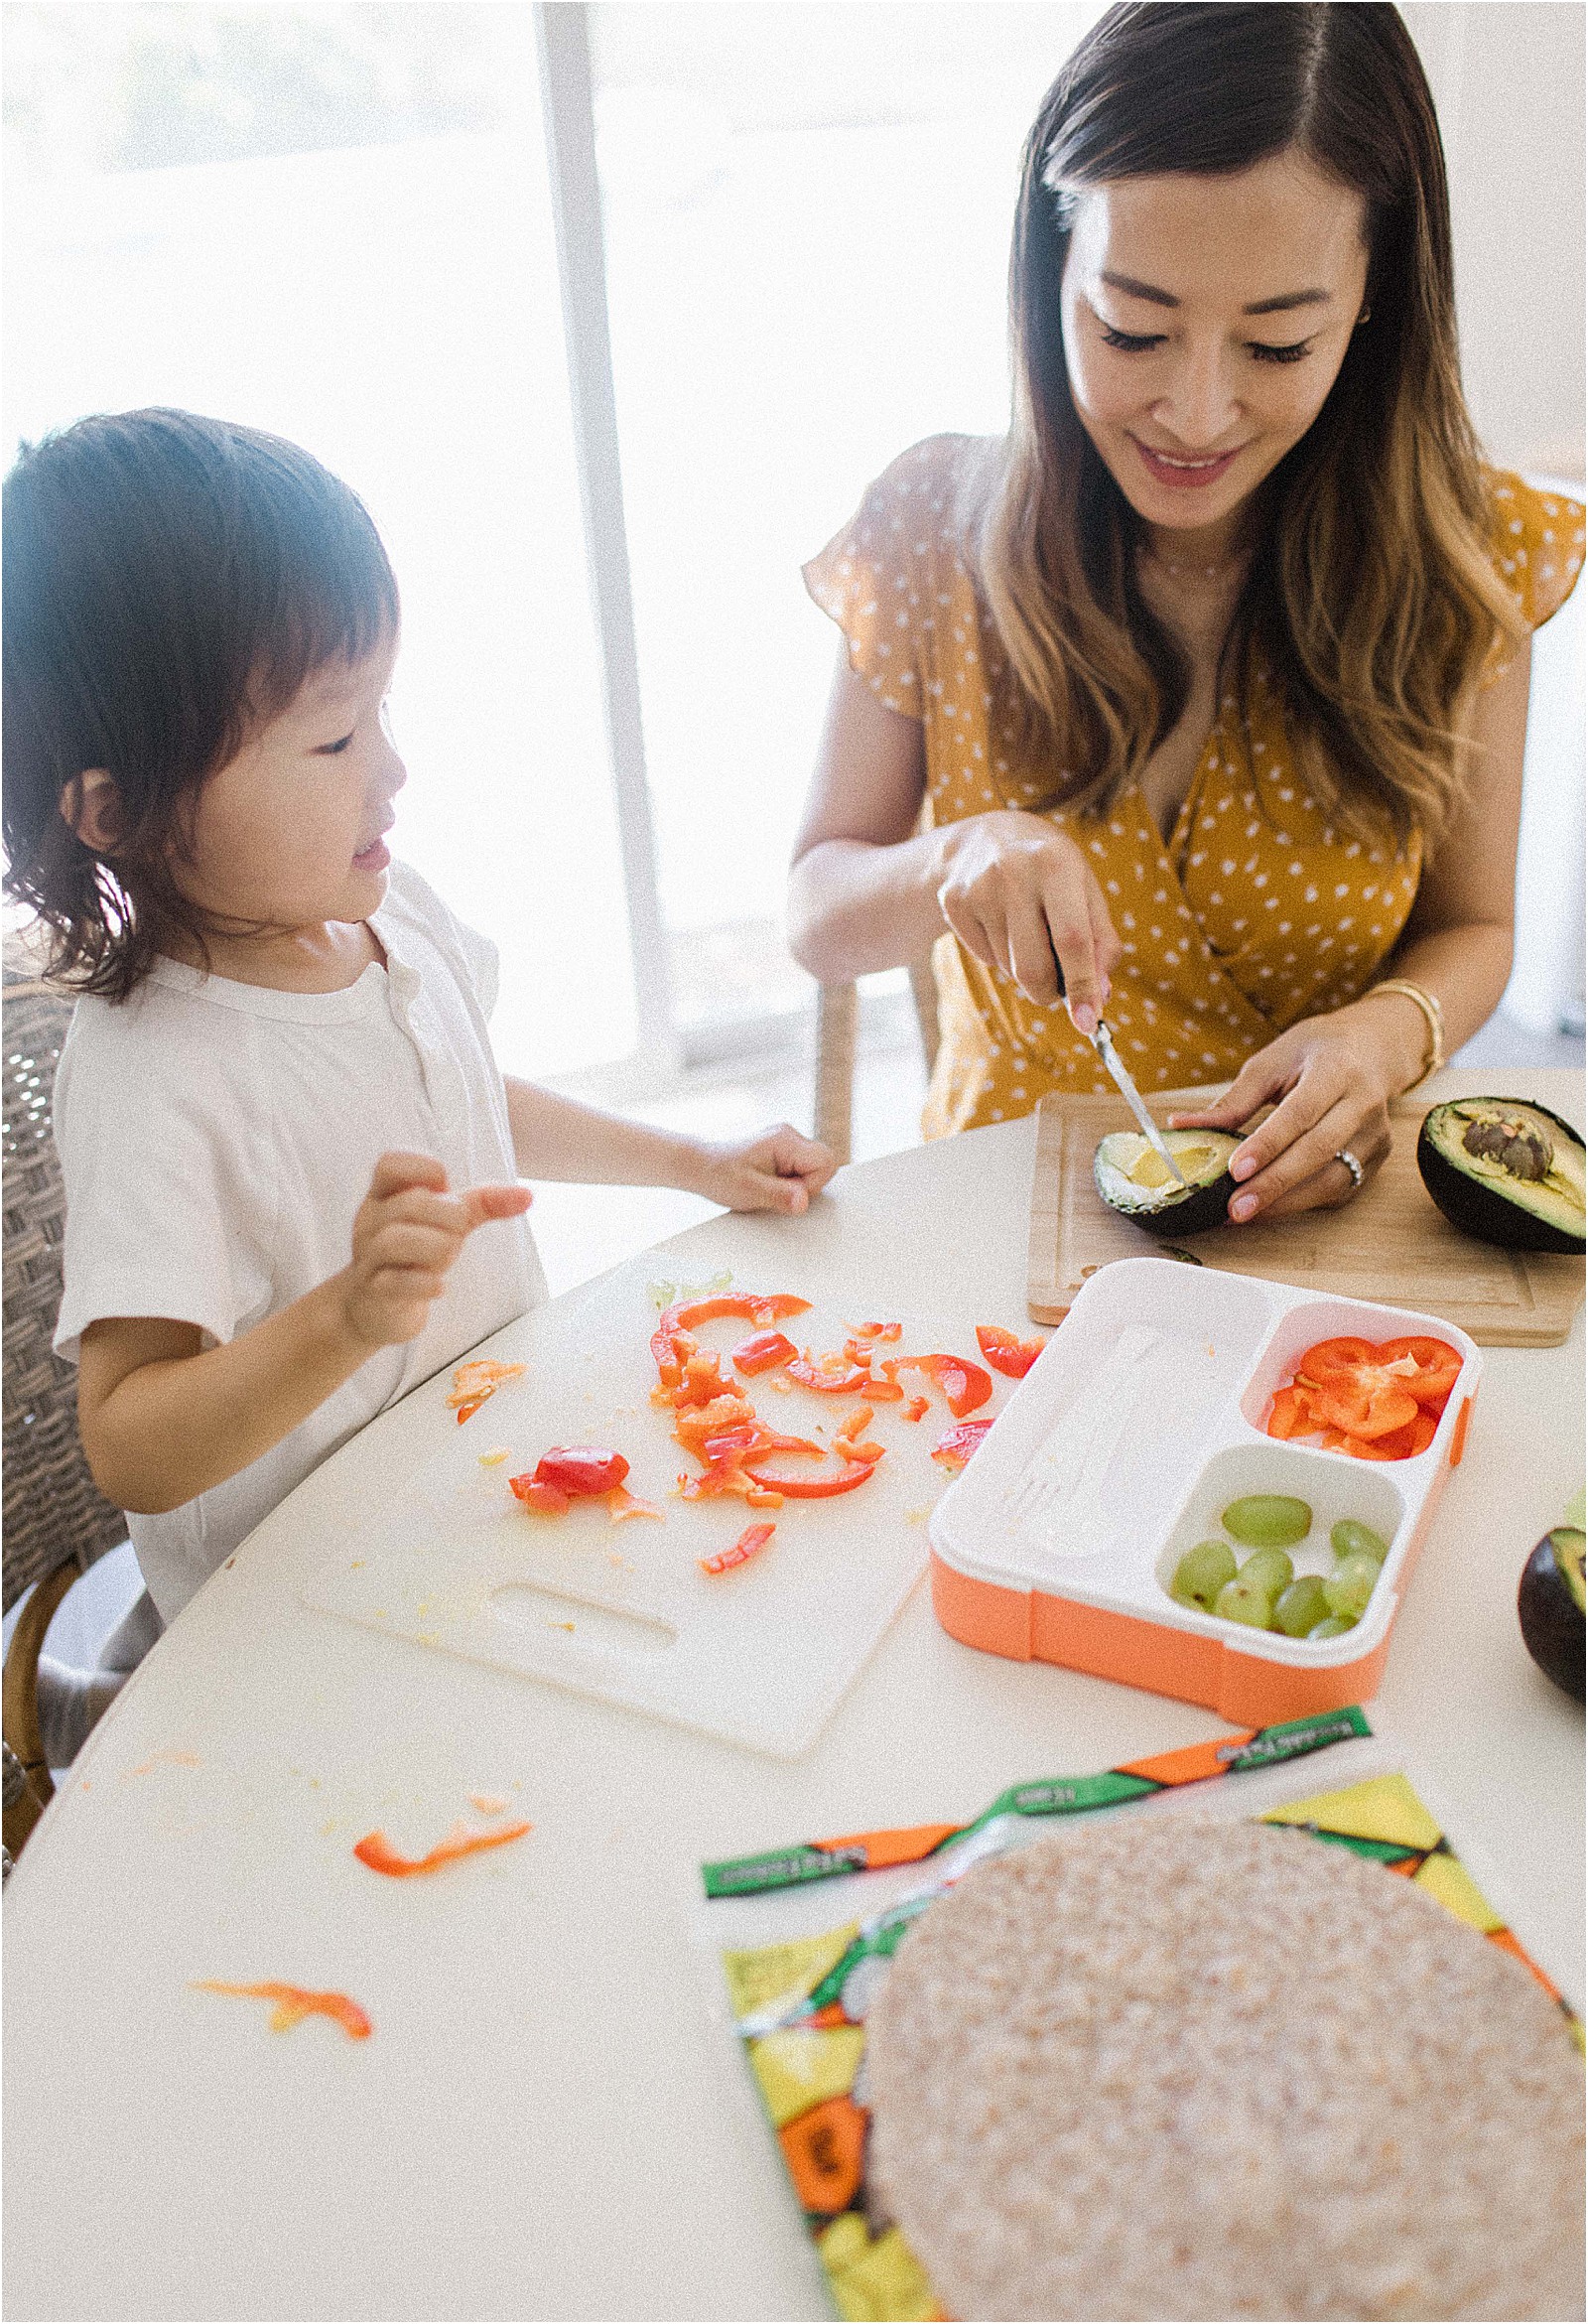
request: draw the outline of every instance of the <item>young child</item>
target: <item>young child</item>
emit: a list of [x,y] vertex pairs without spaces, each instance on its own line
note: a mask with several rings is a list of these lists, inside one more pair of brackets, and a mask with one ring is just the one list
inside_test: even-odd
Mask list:
[[21,454],[4,492],[6,883],[54,936],[52,966],[82,993],[60,1062],[54,1120],[66,1190],[65,1290],[56,1347],[79,1366],[79,1431],[95,1480],[128,1521],[153,1609],[165,1622],[303,1476],[385,1407],[547,1296],[517,1175],[683,1187],[734,1208],[801,1212],[835,1167],[830,1152],[784,1124],[747,1145],[704,1145],[597,1112],[500,1073],[488,1041],[497,958],[386,845],[405,771],[382,717],[398,643],[398,590],[376,530],[357,497],[301,449],[257,431],[163,409],[86,420]]

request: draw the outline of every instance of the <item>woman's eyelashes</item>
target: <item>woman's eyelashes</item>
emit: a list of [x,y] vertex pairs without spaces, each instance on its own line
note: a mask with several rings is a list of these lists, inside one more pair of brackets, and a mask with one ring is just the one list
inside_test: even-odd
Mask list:
[[[1257,360],[1283,363],[1297,362],[1310,353],[1312,343],[1309,340],[1287,344],[1275,344],[1254,342],[1246,342],[1248,351]],[[1128,353],[1143,352],[1164,344],[1167,335],[1131,335],[1105,324],[1101,327],[1104,342],[1109,346]]]
[[331,755],[340,753],[348,748],[355,736],[351,732],[338,740],[330,744],[316,747],[315,754]]

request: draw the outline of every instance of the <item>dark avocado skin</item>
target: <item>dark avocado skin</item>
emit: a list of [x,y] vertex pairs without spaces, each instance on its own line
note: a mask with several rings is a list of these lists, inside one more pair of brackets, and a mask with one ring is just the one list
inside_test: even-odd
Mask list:
[[1215,1179],[1195,1188],[1184,1198],[1167,1202],[1157,1209],[1145,1212],[1118,1210],[1117,1214],[1130,1219],[1155,1237],[1173,1241],[1228,1224],[1227,1206],[1236,1190],[1236,1183],[1226,1170]]
[[[1425,1188],[1441,1212],[1454,1226],[1480,1240],[1502,1248],[1582,1256],[1586,1247],[1584,1235],[1559,1227],[1511,1199],[1498,1187],[1469,1174],[1438,1145],[1435,1126],[1449,1108],[1437,1105],[1425,1116],[1419,1134],[1415,1160]],[[1534,1101],[1496,1098],[1465,1098],[1460,1105],[1492,1105],[1499,1109],[1522,1105],[1551,1123],[1566,1141],[1580,1149],[1584,1142],[1570,1125]]]
[[[1094,1182],[1101,1199],[1119,1215],[1142,1227],[1155,1238],[1174,1242],[1228,1223],[1227,1206],[1237,1186],[1227,1169],[1211,1180],[1195,1185],[1190,1193],[1149,1208],[1127,1208],[1111,1200],[1104,1176],[1103,1157],[1110,1140],[1101,1141],[1094,1158]],[[1233,1153],[1238,1142],[1232,1140],[1228,1150]]]
[[1557,1539],[1574,1550],[1580,1560],[1584,1536],[1573,1528],[1558,1528],[1537,1544],[1523,1569],[1519,1587],[1518,1610],[1523,1641],[1531,1658],[1546,1677],[1581,1704],[1585,1694],[1585,1617],[1583,1607],[1574,1598],[1556,1553]]

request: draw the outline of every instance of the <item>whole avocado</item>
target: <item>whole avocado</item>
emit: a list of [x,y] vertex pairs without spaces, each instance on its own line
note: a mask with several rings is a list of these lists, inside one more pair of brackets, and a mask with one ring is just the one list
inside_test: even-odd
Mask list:
[[1584,1531],[1577,1525],[1558,1526],[1536,1544],[1522,1572],[1518,1595],[1518,1610],[1523,1641],[1534,1663],[1551,1681],[1582,1704],[1585,1693],[1585,1653]]

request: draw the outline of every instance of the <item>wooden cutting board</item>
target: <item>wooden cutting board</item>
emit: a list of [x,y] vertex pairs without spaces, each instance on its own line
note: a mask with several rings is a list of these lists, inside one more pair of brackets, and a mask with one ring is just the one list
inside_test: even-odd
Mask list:
[[[1497,1092],[1527,1098],[1538,1082],[1538,1101],[1566,1118],[1580,1120],[1580,1082],[1570,1102],[1542,1087],[1565,1076],[1500,1071],[1446,1073],[1432,1089],[1398,1101],[1390,1108],[1396,1134],[1391,1155],[1361,1195],[1340,1209],[1306,1212],[1265,1225],[1210,1230],[1179,1245],[1204,1266],[1421,1310],[1456,1324],[1485,1346],[1550,1346],[1565,1340],[1584,1289],[1584,1262],[1570,1257],[1502,1251],[1459,1233],[1439,1213],[1421,1183],[1415,1161],[1416,1131],[1430,1104],[1452,1097]],[[1112,1259],[1164,1253],[1164,1243],[1108,1208],[1094,1189],[1093,1159],[1101,1137],[1135,1125],[1120,1097],[1053,1095],[1041,1101],[1030,1221],[1027,1305],[1034,1321],[1059,1321],[1085,1280]],[[1212,1092],[1164,1092],[1151,1096],[1156,1119],[1206,1100]]]

